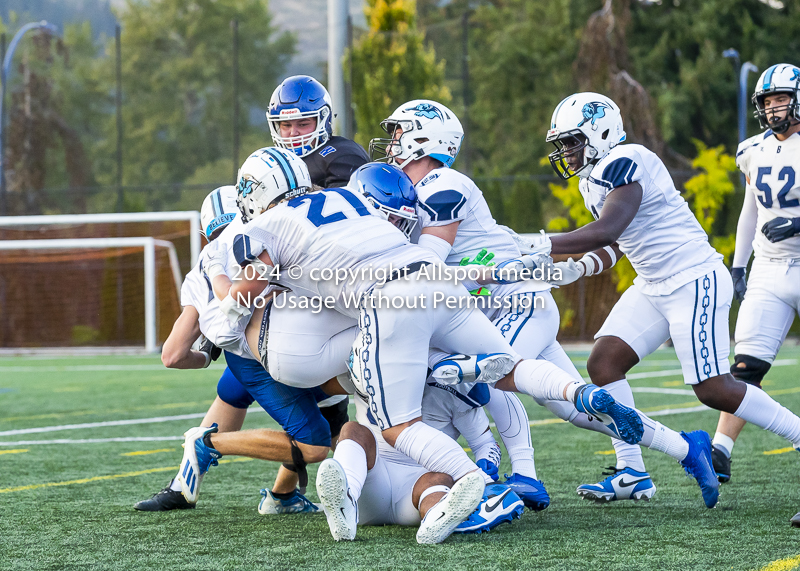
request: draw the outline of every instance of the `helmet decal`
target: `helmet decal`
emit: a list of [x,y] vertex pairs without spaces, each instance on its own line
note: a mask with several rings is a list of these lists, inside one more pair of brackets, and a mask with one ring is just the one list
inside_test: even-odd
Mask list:
[[793,71],[793,75],[790,79],[790,81],[796,81],[794,80],[800,81],[800,69],[795,68]]
[[254,189],[254,187],[258,185],[257,181],[245,177],[246,175],[240,179],[239,184],[239,193],[241,196],[243,198],[249,195]]
[[605,109],[609,108],[605,103],[599,102],[592,102],[584,105],[582,109],[583,119],[576,125],[579,127],[583,126],[587,121],[591,121],[591,125],[596,129],[596,120],[605,117]]
[[413,107],[405,109],[405,111],[416,111],[415,115],[424,117],[429,119],[433,119],[437,117],[444,123],[444,117],[441,111],[436,107],[430,104],[426,103],[422,103]]

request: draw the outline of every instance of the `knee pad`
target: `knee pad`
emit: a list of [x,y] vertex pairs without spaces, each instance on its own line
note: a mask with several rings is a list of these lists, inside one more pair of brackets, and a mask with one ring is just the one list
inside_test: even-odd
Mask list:
[[287,434],[290,438],[292,463],[283,463],[283,466],[287,469],[298,474],[299,481],[298,486],[300,493],[304,495],[308,484],[307,464],[304,459],[302,452],[299,448],[294,438]]
[[771,364],[758,358],[747,355],[735,355],[735,359],[734,363],[731,367],[731,373],[736,379],[760,388],[762,380],[771,367]]
[[331,437],[334,438],[338,436],[344,424],[349,421],[348,410],[349,398],[347,398],[333,405],[320,408],[320,412],[329,424],[330,425]]
[[217,389],[217,393],[220,399],[226,403],[236,408],[245,409],[249,407],[255,400],[254,398],[227,367],[218,383]]

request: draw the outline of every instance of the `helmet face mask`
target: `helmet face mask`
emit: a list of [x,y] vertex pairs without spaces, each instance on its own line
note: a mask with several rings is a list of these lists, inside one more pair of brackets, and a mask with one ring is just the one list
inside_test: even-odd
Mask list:
[[548,157],[551,165],[560,178],[566,180],[582,172],[589,164],[587,156],[589,149],[588,139],[579,131],[564,133],[560,133],[557,139],[547,139],[554,144],[556,150],[549,154]]
[[257,150],[246,159],[239,171],[237,187],[237,203],[244,222],[248,222],[264,212],[286,200],[302,195],[310,191],[312,186],[307,167],[301,159],[291,152],[281,148],[269,147]]
[[[312,153],[324,145],[332,135],[332,106],[330,97],[326,89],[317,81],[309,76],[293,76],[283,81],[276,89],[271,98],[267,115],[271,135],[275,146],[291,151],[299,157],[304,157]],[[286,137],[282,136],[280,126],[282,122],[313,118],[316,122],[315,129],[310,133]]]
[[[800,93],[800,69],[790,64],[778,64],[770,67],[761,76],[751,100],[756,109],[754,115],[758,118],[761,129],[771,129],[774,133],[783,134],[792,126],[800,122],[800,105],[797,98]],[[778,94],[788,96],[785,100],[779,101],[775,105]],[[773,104],[768,106],[768,102]]]

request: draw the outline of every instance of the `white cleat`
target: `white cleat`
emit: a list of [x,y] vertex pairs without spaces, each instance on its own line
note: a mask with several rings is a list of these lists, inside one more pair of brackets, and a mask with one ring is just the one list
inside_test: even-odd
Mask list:
[[346,474],[338,461],[332,458],[325,460],[321,463],[316,476],[316,485],[319,498],[325,512],[332,536],[336,541],[347,540],[351,541],[355,539],[357,529],[358,513],[357,503],[352,498],[349,493]]
[[416,537],[419,544],[437,544],[443,541],[475,510],[482,500],[485,486],[484,479],[480,471],[475,471],[468,474],[460,479],[445,496],[427,512],[419,527]]
[[500,380],[513,370],[517,360],[509,354],[503,353],[494,353],[492,354],[468,355],[455,354],[449,355],[434,365],[429,378],[443,385],[458,385],[462,383],[468,383],[480,382],[492,384]]
[[195,504],[198,499],[200,485],[203,477],[210,467],[218,464],[217,460],[223,456],[216,449],[207,447],[202,440],[207,433],[215,433],[219,430],[215,422],[211,427],[195,427],[184,433],[185,440],[182,445],[184,449],[183,457],[176,480],[181,484],[182,494],[189,504]]

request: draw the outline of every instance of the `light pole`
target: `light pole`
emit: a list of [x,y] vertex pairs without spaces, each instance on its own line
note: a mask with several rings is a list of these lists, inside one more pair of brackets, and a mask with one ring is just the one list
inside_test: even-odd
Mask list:
[[17,32],[13,38],[6,53],[0,72],[0,105],[0,214],[4,215],[7,214],[5,164],[4,158],[5,148],[4,142],[5,134],[5,116],[4,101],[13,57],[15,50],[25,33],[31,30],[37,29],[41,29],[45,30],[51,34],[57,34],[57,27],[43,20],[40,22],[29,23],[21,27]]
[[[747,89],[747,79],[749,72],[757,72],[758,68],[751,62],[740,63],[740,56],[737,50],[730,48],[722,52],[722,57],[733,59],[736,69],[736,75],[739,80],[737,98],[738,124],[738,136],[739,142],[743,141],[747,138],[746,129]],[[743,173],[741,176],[742,186],[745,186],[745,177]]]

